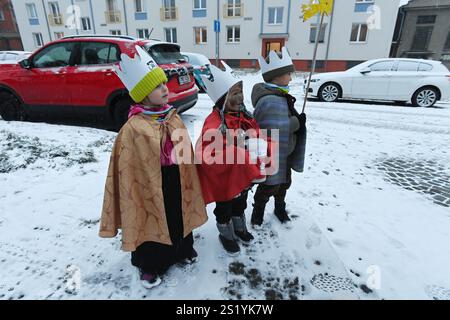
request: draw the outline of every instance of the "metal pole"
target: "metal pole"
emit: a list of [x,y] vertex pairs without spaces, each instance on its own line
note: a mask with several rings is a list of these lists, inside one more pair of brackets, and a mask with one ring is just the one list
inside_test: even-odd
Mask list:
[[43,8],[46,21],[49,36],[49,40],[51,43],[52,39],[49,23],[48,18],[48,17],[46,9],[44,2],[44,0],[42,0],[42,4]]
[[125,2],[125,0],[123,0],[124,15],[125,25],[125,30],[127,35],[129,35],[128,25],[127,14],[127,8]]
[[317,29],[316,27],[316,32],[315,45],[312,63],[312,68],[311,68],[309,76],[306,90],[305,95],[302,111],[303,114],[304,112],[306,107],[306,103],[310,87],[310,85],[313,72],[314,74],[316,64],[317,52],[319,39],[319,35],[323,24],[324,17],[324,13],[321,14],[320,23]]
[[78,24],[78,22],[82,22],[80,21],[75,20],[77,19],[82,19],[76,15],[74,0],[71,0],[72,12],[74,19],[76,34],[79,35]]
[[[219,30],[217,30],[216,35],[216,66],[219,66],[219,43],[220,41]],[[220,0],[217,0],[217,20],[220,25]]]
[[334,15],[335,1],[333,1],[333,5],[330,17],[330,21],[328,35],[326,52],[325,59],[325,65],[324,67],[326,73],[328,69],[328,64],[329,52],[331,41],[331,34],[333,26]]

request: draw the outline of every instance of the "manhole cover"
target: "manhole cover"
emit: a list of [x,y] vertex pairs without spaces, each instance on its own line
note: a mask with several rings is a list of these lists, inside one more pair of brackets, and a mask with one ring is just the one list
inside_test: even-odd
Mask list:
[[351,279],[336,276],[327,274],[317,274],[312,278],[311,283],[316,288],[329,293],[332,292],[343,291],[347,291],[354,292],[354,285]]
[[450,290],[447,289],[443,287],[432,285],[430,285],[425,288],[425,290],[426,292],[429,297],[435,300],[450,300]]

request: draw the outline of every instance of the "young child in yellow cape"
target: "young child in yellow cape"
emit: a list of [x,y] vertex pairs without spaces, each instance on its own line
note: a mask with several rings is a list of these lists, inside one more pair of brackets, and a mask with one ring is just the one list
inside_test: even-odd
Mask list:
[[[122,229],[122,250],[131,252],[131,264],[138,268],[141,282],[144,287],[149,288],[156,286],[161,282],[161,277],[170,266],[179,262],[190,263],[196,260],[197,254],[194,248],[192,231],[207,221],[207,216],[195,164],[191,142],[188,134],[184,134],[182,142],[177,141],[174,132],[178,130],[187,130],[175,109],[168,104],[168,89],[166,85],[167,79],[165,73],[141,47],[136,46],[137,55],[132,59],[123,53],[121,57],[120,69],[116,69],[117,74],[129,91],[131,98],[137,103],[131,106],[128,121],[121,129],[114,143],[105,188],[103,208],[100,224],[100,236],[105,238],[116,237],[118,229]],[[185,145],[183,150],[190,149],[192,157],[187,161],[180,159],[175,150],[179,142]]]

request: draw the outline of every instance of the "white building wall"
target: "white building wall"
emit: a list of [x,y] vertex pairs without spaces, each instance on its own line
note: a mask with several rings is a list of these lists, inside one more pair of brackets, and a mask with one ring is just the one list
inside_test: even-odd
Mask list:
[[[310,1],[304,0],[241,0],[244,6],[243,17],[224,18],[224,9],[227,0],[207,0],[206,17],[193,17],[193,0],[175,0],[178,11],[178,19],[174,21],[161,21],[160,12],[163,0],[143,0],[147,15],[147,20],[136,20],[134,0],[116,0],[117,8],[121,15],[121,23],[106,23],[107,0],[57,0],[65,23],[61,26],[47,26],[46,14],[50,14],[48,0],[12,0],[25,50],[32,50],[36,49],[32,35],[33,32],[41,32],[45,43],[55,39],[54,32],[64,32],[65,36],[69,35],[94,33],[94,29],[97,34],[110,34],[111,30],[121,30],[122,35],[127,34],[126,25],[130,36],[137,36],[137,29],[153,29],[150,37],[165,40],[164,28],[177,28],[177,37],[183,51],[199,52],[211,59],[215,59],[216,45],[216,36],[214,32],[214,21],[217,17],[217,5],[219,1],[219,15],[221,26],[219,50],[221,59],[256,60],[262,53],[263,38],[280,36],[285,38],[285,42],[294,60],[312,60],[314,44],[310,42],[310,27],[318,21],[315,17],[304,23],[302,18],[301,5]],[[367,22],[370,14],[355,12],[355,0],[335,0],[332,26],[330,31],[331,17],[326,17],[324,21],[327,25],[325,42],[319,44],[318,59],[323,60],[328,55],[328,60],[359,61],[388,56],[397,15],[399,0],[374,0],[374,4],[379,8],[379,25],[369,31],[367,42],[355,44],[350,42],[352,23]],[[71,13],[66,12],[72,4],[80,7],[80,17],[91,17],[92,31],[70,29],[67,23]],[[269,25],[269,7],[284,7],[282,23],[275,25]],[[240,43],[227,43],[227,26],[240,25],[241,35]],[[35,3],[39,19],[39,25],[33,26],[29,24],[25,3]],[[194,44],[194,27],[207,27],[207,44]],[[327,42],[330,35],[332,42]],[[125,11],[127,19],[125,23]]]
[[[335,6],[335,13],[332,30],[330,47],[331,47],[329,59],[334,60],[366,60],[376,58],[388,57],[392,42],[393,35],[399,7],[399,0],[375,0],[376,11],[372,13],[362,13],[354,12],[354,1],[342,0],[338,0]],[[379,20],[377,23],[374,19],[373,29],[368,30],[368,37],[366,43],[351,43],[350,39],[352,23],[365,23],[372,16]]]

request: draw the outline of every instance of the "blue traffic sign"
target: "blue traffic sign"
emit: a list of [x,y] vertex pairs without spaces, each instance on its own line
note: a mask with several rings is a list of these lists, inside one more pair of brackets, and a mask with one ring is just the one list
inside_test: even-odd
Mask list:
[[218,20],[214,20],[214,32],[220,32],[220,21]]

